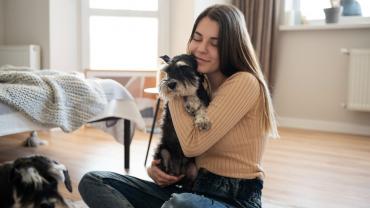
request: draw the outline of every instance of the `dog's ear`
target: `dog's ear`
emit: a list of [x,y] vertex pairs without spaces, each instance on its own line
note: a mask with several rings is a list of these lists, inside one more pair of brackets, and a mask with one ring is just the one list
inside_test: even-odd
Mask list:
[[188,61],[192,68],[196,70],[197,70],[198,64],[197,65],[196,57],[193,55],[187,55],[188,57]]
[[68,171],[69,170],[67,170],[63,171],[63,173],[65,178],[64,183],[66,187],[69,192],[72,192],[72,186],[70,178]]
[[14,182],[21,179],[21,176],[19,172],[16,168],[12,167],[9,174],[9,181]]
[[51,165],[48,171],[57,181],[63,181],[68,191],[72,192],[72,187],[70,177],[68,173],[68,171],[64,165],[59,163],[55,161],[53,161],[52,160]]
[[169,56],[165,55],[159,57],[164,61],[164,62],[168,64],[170,61],[171,60]]

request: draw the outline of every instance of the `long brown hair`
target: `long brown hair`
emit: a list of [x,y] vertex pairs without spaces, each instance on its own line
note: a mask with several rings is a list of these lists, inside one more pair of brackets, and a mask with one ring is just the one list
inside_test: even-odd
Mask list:
[[204,10],[197,18],[194,24],[188,44],[192,41],[196,29],[200,21],[205,17],[207,17],[218,23],[219,28],[218,49],[220,60],[220,69],[223,74],[228,77],[240,71],[247,71],[256,77],[260,84],[262,93],[264,97],[263,117],[261,118],[262,130],[269,136],[273,138],[279,137],[277,127],[275,115],[269,90],[258,61],[246,27],[244,16],[235,6],[229,5],[213,5]]

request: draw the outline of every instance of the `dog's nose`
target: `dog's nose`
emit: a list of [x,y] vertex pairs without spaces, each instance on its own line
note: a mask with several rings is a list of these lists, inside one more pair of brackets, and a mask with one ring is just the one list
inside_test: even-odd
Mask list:
[[173,90],[176,88],[177,83],[175,82],[171,82],[167,84],[168,87]]

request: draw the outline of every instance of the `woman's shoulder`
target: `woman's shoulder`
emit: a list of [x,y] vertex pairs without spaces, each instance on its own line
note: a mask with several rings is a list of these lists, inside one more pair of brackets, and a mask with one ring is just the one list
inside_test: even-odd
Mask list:
[[259,92],[260,88],[260,85],[257,78],[252,74],[248,72],[237,72],[226,79],[223,83],[218,90],[218,92],[222,92],[229,93],[230,91],[242,93],[240,92]]
[[259,86],[259,83],[257,78],[252,74],[248,72],[244,72],[238,72],[234,74],[227,78],[226,82],[227,82],[244,85],[252,85]]

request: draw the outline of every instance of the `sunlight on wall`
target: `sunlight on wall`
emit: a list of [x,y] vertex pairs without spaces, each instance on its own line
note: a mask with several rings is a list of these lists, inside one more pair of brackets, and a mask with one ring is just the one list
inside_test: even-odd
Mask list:
[[157,66],[158,48],[158,18],[136,17],[118,17],[96,16],[92,16],[90,19],[90,60],[91,68],[100,69],[112,69],[135,68],[154,68]]
[[90,8],[107,9],[133,10],[152,11],[157,11],[158,9],[158,0],[138,0],[132,1],[134,0],[90,0]]

